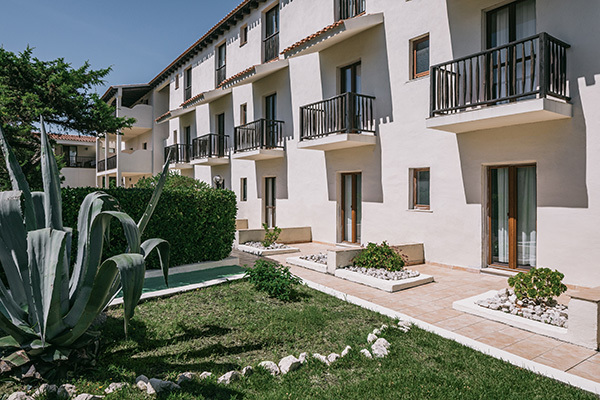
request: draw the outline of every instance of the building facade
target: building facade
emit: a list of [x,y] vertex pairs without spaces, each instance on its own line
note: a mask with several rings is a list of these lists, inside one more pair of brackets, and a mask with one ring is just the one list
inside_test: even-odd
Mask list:
[[60,171],[62,180],[61,187],[96,187],[96,181],[95,172],[96,168],[95,147],[96,138],[92,136],[75,135],[65,134],[50,134],[49,137],[55,141],[54,150],[56,155],[62,158],[64,165]]
[[[152,112],[151,126],[138,137],[151,145],[144,173],[156,173],[165,159],[181,174],[221,184],[237,193],[239,219],[247,219],[250,228],[259,228],[263,222],[282,227],[311,226],[314,240],[329,243],[423,243],[428,262],[477,269],[486,268],[523,269],[546,266],[563,271],[567,283],[585,286],[600,286],[600,270],[593,261],[600,257],[596,236],[600,213],[600,140],[594,133],[600,129],[600,92],[596,85],[600,62],[596,41],[600,29],[593,16],[600,15],[600,3],[590,1],[526,0],[288,0],[272,1],[246,0],[146,85],[136,86],[137,94],[126,97],[127,87],[111,88],[104,98],[129,109],[145,105]],[[139,151],[124,135],[111,148]],[[114,169],[118,184],[128,184],[126,167]]]

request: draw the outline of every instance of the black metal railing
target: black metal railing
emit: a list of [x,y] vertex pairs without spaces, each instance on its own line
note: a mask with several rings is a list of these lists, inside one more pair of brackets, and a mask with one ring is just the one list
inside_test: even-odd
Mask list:
[[117,167],[117,155],[107,158],[106,163],[106,169],[109,170],[116,169]]
[[338,133],[375,133],[375,126],[373,105],[375,97],[366,95],[348,92],[325,100],[304,106],[300,108],[300,140],[311,139]]
[[214,158],[212,157],[221,158],[226,157],[228,150],[227,141],[228,143],[228,137],[224,135],[212,134],[206,134],[193,140],[192,145],[193,150],[192,153],[192,158],[195,159]]
[[264,57],[263,62],[268,62],[279,57],[279,32],[277,32],[264,39]]
[[347,19],[352,18],[364,12],[365,12],[365,0],[339,0],[339,9],[340,19]]
[[234,128],[234,153],[259,149],[284,148],[283,128],[284,122],[273,120],[262,119]]
[[102,172],[106,170],[106,164],[105,159],[100,159],[97,164],[97,168],[98,172]]
[[216,86],[218,87],[226,78],[226,66],[224,65],[216,69]]
[[567,63],[566,50],[571,46],[545,33],[540,34],[448,62],[430,67],[430,116],[449,114],[489,105],[500,104],[517,100],[537,97],[544,98],[549,96],[568,101],[567,92]]
[[190,160],[192,152],[192,145],[182,144],[178,144],[165,147],[164,152],[165,161],[168,160],[170,164],[179,163],[188,163]]
[[96,168],[96,161],[95,157],[90,157],[78,156],[74,157],[66,156],[64,159],[65,167],[74,168]]

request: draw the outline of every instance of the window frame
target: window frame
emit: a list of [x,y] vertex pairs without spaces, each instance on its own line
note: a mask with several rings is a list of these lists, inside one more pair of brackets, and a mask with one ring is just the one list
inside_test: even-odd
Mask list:
[[248,43],[248,26],[249,25],[245,24],[240,27],[240,45],[238,46],[242,47],[246,44]]
[[192,67],[190,66],[184,70],[184,101],[185,101],[189,100],[192,96]]
[[178,72],[175,76],[175,90],[178,90],[180,86],[180,81],[179,74]]
[[[412,168],[412,209],[417,210],[431,210],[431,171],[429,167],[424,168]],[[421,172],[429,172],[429,200],[428,198],[430,204],[426,205],[422,204],[418,204],[418,174]]]
[[410,58],[411,62],[410,77],[412,79],[416,79],[427,76],[430,74],[429,68],[425,71],[417,73],[417,45],[421,43],[426,41],[429,43],[428,46],[428,64],[431,68],[431,54],[430,52],[431,48],[430,37],[429,33],[423,35],[410,40],[410,51],[411,55]]
[[247,200],[247,193],[248,195],[247,188],[247,177],[243,177],[241,178],[240,179],[240,202],[246,202]]
[[247,116],[247,109],[248,111],[247,103],[242,103],[241,105],[240,103],[240,108],[239,125],[242,126],[247,124],[248,123]]

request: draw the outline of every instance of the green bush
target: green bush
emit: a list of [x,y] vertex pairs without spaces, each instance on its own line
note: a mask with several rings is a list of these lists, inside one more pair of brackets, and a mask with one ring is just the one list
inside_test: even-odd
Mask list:
[[254,286],[257,290],[266,292],[271,297],[284,301],[289,301],[293,299],[295,294],[294,287],[302,282],[299,277],[292,275],[288,267],[283,266],[275,262],[262,259],[258,259],[255,263],[253,268],[248,269],[246,273],[247,278]]
[[[154,237],[165,238],[177,251],[171,252],[171,265],[175,266],[205,261],[220,260],[230,255],[235,233],[235,220],[237,211],[235,194],[228,190],[206,188],[202,190],[164,190],[155,212],[144,233],[142,240]],[[121,209],[135,220],[140,218],[152,195],[153,189],[136,189],[117,188],[101,190],[117,199]],[[64,222],[66,226],[77,227],[77,214],[81,203],[87,194],[97,191],[97,188],[62,188]],[[105,258],[124,252],[127,246],[120,227],[115,224],[111,226],[111,237],[105,252]],[[147,263],[148,268],[159,268],[158,257],[150,257]],[[75,231],[74,242],[76,241],[77,236]],[[76,248],[75,244],[71,247]]]
[[266,248],[267,248],[276,242],[281,232],[281,228],[274,226],[272,231],[270,231],[268,226],[266,223],[262,223],[263,227],[265,231],[265,239],[262,241],[262,245]]
[[553,301],[554,297],[558,297],[568,289],[562,282],[564,275],[558,271],[547,268],[534,268],[526,273],[521,272],[516,275],[509,278],[508,283],[513,289],[517,298],[521,299],[526,298],[534,300],[539,303],[549,303]]
[[[166,191],[195,189],[198,190],[206,190],[211,187],[206,182],[200,181],[191,177],[181,175],[171,171],[165,180],[164,189]],[[148,189],[153,189],[158,182],[160,175],[141,178],[134,186],[135,188]]]
[[378,245],[374,243],[369,243],[367,247],[353,259],[354,266],[370,269],[373,268],[382,268],[391,271],[401,271],[405,265],[405,261],[402,256],[398,254],[384,241],[382,244]]

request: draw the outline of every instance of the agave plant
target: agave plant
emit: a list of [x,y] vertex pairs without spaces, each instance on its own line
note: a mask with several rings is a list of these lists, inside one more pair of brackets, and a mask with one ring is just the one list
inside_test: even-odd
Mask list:
[[[79,211],[77,227],[78,236],[75,263],[70,267],[71,253],[72,229],[63,226],[59,171],[41,119],[41,163],[44,192],[32,192],[0,127],[0,144],[12,185],[12,191],[0,192],[0,262],[6,279],[0,280],[0,329],[6,336],[0,338],[0,351],[3,357],[0,363],[0,371],[4,372],[17,367],[31,371],[30,360],[41,373],[39,365],[52,366],[69,358],[74,349],[83,349],[99,335],[93,328],[94,320],[122,290],[123,295],[125,335],[142,291],[145,273],[145,260],[153,250],[157,250],[165,281],[168,277],[169,244],[161,239],[151,239],[141,242],[141,237],[161,194],[167,168],[167,164],[144,214],[137,224],[126,214],[119,211],[117,200],[103,192],[90,193],[84,200]],[[103,260],[103,246],[112,220],[117,220],[122,226],[128,245],[125,253]]]

